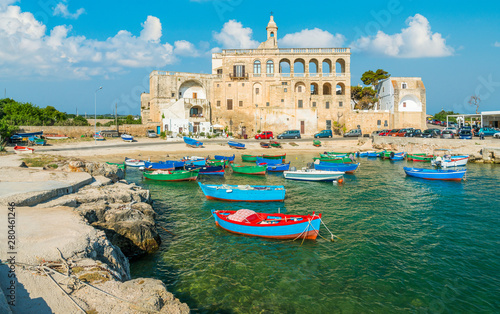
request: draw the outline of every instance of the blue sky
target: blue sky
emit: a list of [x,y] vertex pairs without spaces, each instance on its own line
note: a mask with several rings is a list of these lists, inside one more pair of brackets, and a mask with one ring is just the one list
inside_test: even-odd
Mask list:
[[211,68],[211,52],[228,48],[252,48],[266,39],[266,27],[271,10],[279,28],[278,37],[280,47],[351,47],[351,84],[356,86],[363,71],[381,68],[396,76],[421,76],[427,91],[427,112],[431,114],[443,109],[472,114],[474,108],[466,104],[471,95],[478,94],[482,98],[480,110],[500,110],[500,1],[474,2],[440,1],[353,1],[346,3],[331,1],[277,1],[243,0],[109,1],[51,0],[26,1],[0,0],[0,95],[36,104],[42,107],[51,105],[62,111],[93,114],[95,90],[104,86],[97,94],[98,113],[111,113],[116,102],[119,114],[138,114],[140,106],[139,93],[149,90],[148,75],[154,69],[187,72],[209,73]]

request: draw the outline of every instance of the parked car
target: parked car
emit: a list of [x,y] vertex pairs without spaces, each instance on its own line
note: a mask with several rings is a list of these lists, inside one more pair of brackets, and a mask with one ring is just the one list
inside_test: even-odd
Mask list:
[[344,137],[361,137],[362,135],[361,129],[353,129],[349,131],[342,136]]
[[255,139],[273,139],[274,137],[273,132],[271,131],[262,131],[262,132],[256,135],[255,134]]
[[493,138],[497,138],[500,139],[500,131],[499,131],[493,135]]
[[498,132],[493,128],[488,127],[484,127],[484,128],[479,129],[478,134],[479,134],[483,133],[485,137],[488,136],[492,136],[496,133]]
[[447,127],[443,130],[447,130],[452,131],[456,136],[459,132],[458,129],[454,127]]
[[373,131],[371,135],[371,137],[377,136],[381,133],[387,130],[375,130],[377,131]]
[[314,138],[331,138],[333,135],[332,130],[323,130],[319,132],[315,134],[314,133]]
[[459,134],[459,138],[462,139],[472,139],[472,134],[471,130],[463,129],[462,129]]
[[422,131],[419,129],[410,129],[406,134],[405,136],[408,137],[421,137],[422,135]]
[[436,138],[440,136],[441,132],[441,130],[439,129],[427,129],[422,132],[421,137],[426,138]]
[[301,138],[300,131],[298,130],[288,130],[282,133],[277,136],[278,139],[296,139]]
[[382,130],[379,134],[379,136],[387,136],[390,132],[391,130],[389,129],[387,130]]
[[393,137],[397,136],[396,134],[398,133],[400,129],[393,129],[386,135],[389,136],[393,136]]
[[157,137],[157,133],[152,129],[148,129],[146,132],[147,137],[150,138],[155,138]]
[[453,139],[455,136],[456,135],[452,132],[454,131],[448,130],[443,130],[441,134],[441,138],[446,139]]

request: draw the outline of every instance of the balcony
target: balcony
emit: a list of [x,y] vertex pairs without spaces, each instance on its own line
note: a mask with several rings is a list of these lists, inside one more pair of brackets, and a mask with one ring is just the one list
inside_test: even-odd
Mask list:
[[248,73],[229,73],[229,77],[232,79],[248,79]]

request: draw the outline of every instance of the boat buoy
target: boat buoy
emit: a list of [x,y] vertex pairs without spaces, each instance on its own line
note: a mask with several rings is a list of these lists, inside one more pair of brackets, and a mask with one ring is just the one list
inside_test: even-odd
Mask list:
[[341,184],[345,181],[341,178],[342,179],[338,179],[338,183]]

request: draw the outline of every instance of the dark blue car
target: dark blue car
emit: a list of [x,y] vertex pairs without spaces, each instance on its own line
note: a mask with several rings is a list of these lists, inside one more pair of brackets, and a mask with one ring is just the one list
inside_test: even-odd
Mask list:
[[472,139],[472,134],[471,130],[461,130],[459,134],[459,138],[462,139]]

